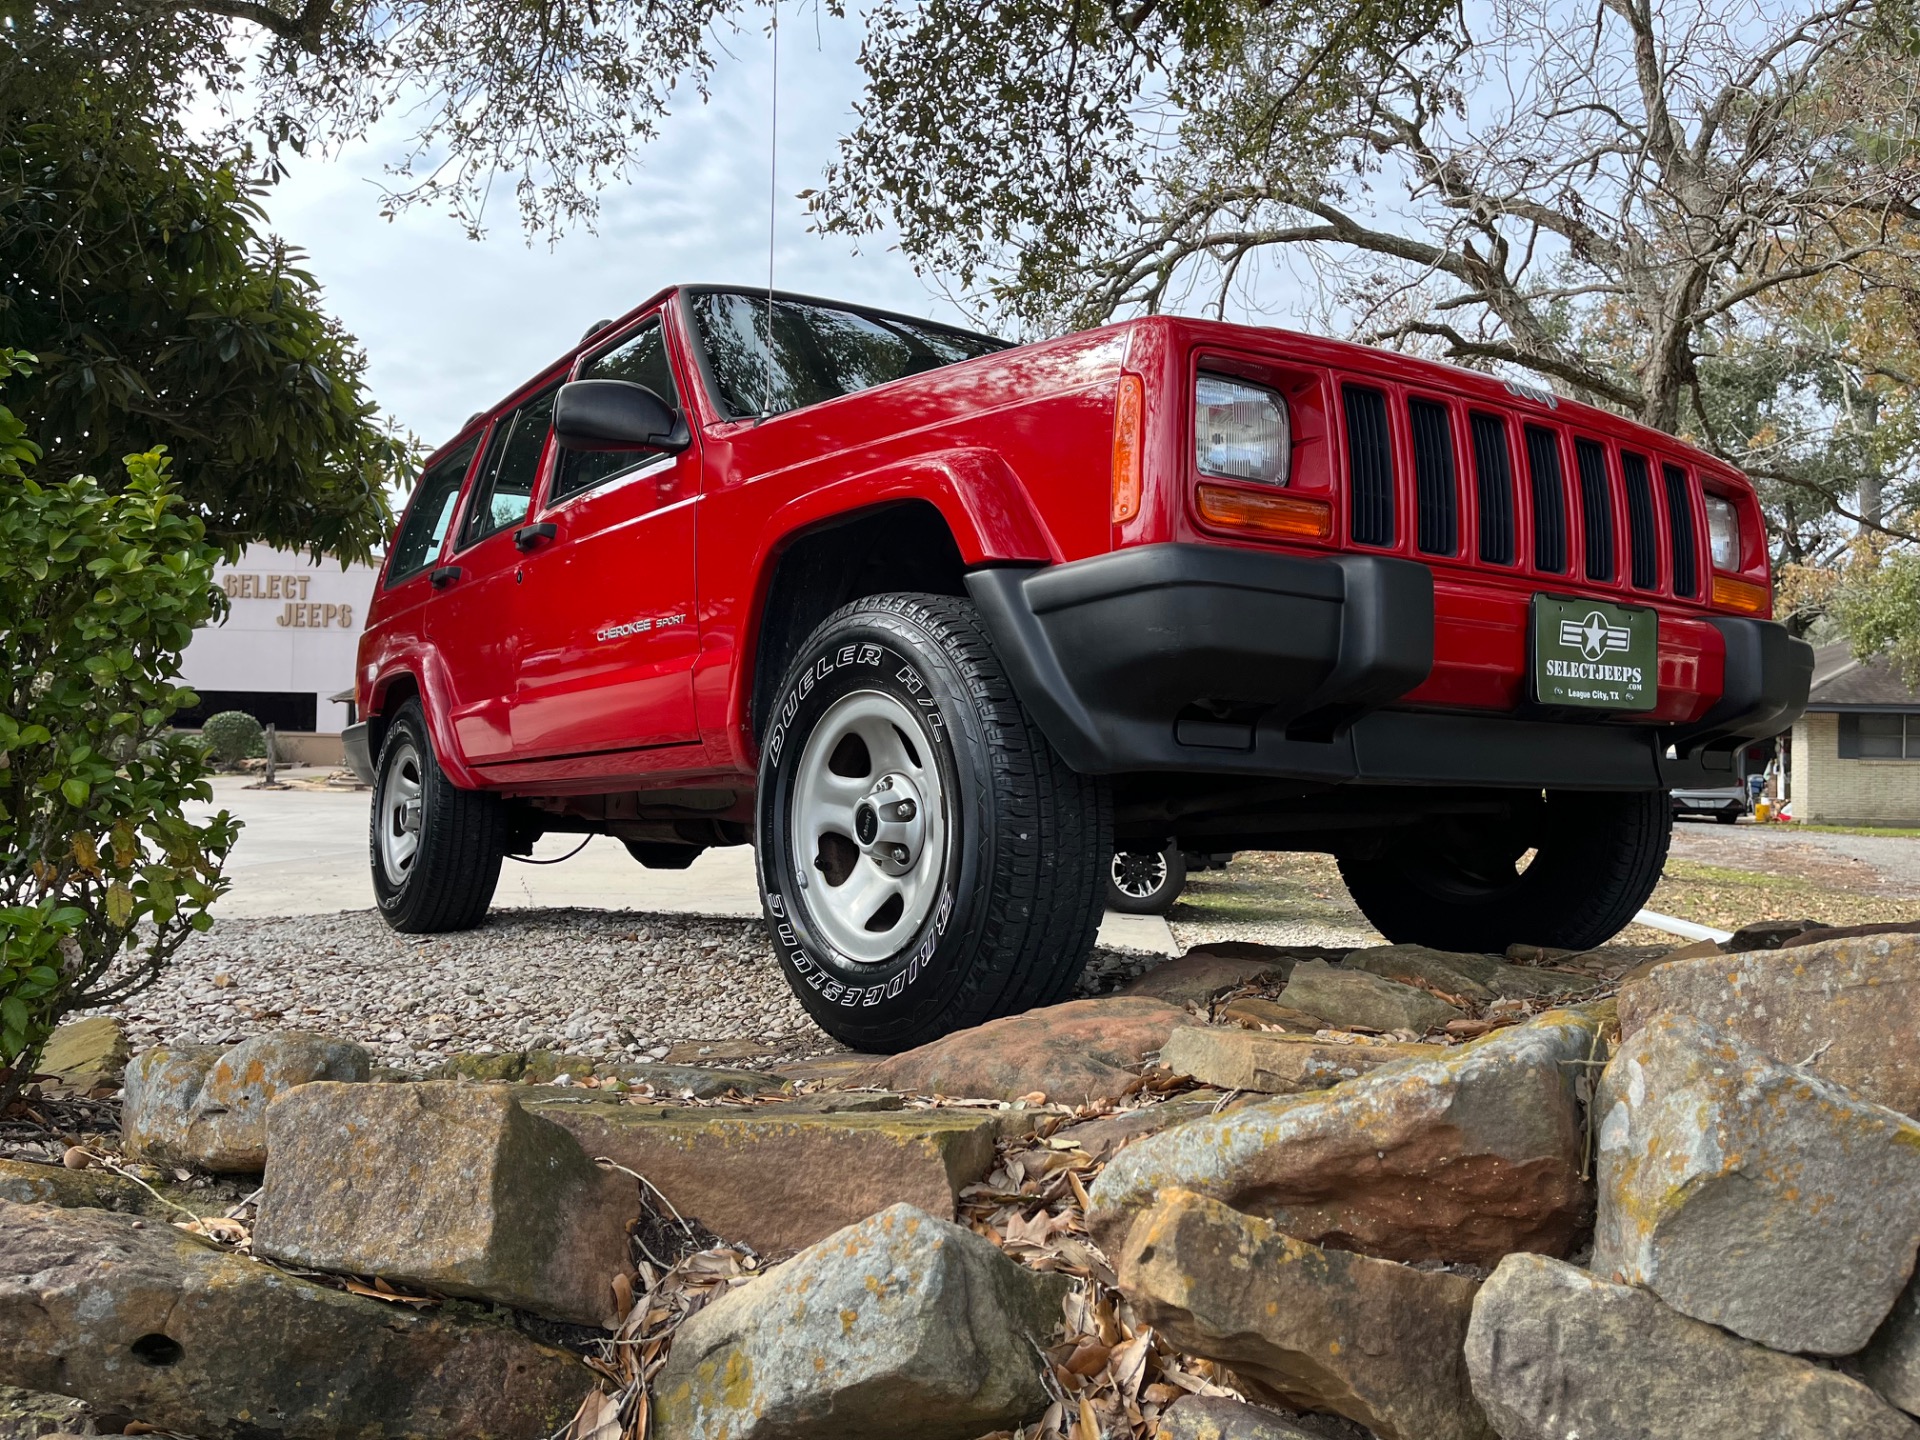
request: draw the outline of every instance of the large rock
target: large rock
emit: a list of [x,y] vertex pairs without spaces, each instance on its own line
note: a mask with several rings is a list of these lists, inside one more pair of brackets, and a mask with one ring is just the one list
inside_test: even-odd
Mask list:
[[452,1295],[489,1300],[564,1321],[595,1325],[615,1320],[614,1277],[627,1270],[626,1223],[640,1213],[636,1182],[598,1168],[563,1128],[522,1108],[510,1087],[428,1082],[386,1086],[315,1083],[283,1095],[270,1112],[270,1153],[253,1239],[260,1255],[307,1268],[375,1276]]
[[1180,1349],[1225,1363],[1245,1385],[1285,1403],[1331,1410],[1369,1427],[1384,1440],[1491,1440],[1492,1433],[1472,1397],[1461,1353],[1477,1283],[1459,1275],[1423,1270],[1303,1243],[1265,1222],[1189,1192],[1171,1191],[1134,1226],[1116,1264],[1117,1281],[1139,1315]]
[[1056,1131],[1054,1138],[1062,1144],[1070,1144],[1102,1164],[1128,1145],[1179,1124],[1214,1114],[1214,1100],[1176,1098],[1082,1121]]
[[1503,1440],[1735,1440],[1920,1440],[1920,1430],[1858,1381],[1812,1362],[1758,1347],[1673,1311],[1645,1290],[1608,1284],[1572,1266],[1538,1255],[1514,1255],[1503,1261],[1476,1298],[1465,1352],[1475,1394]]
[[1335,1026],[1357,1026],[1383,1032],[1404,1030],[1419,1035],[1462,1017],[1464,1012],[1424,990],[1360,970],[1311,961],[1297,965],[1279,999],[1286,1006],[1321,1018]]
[[1270,1094],[1287,1094],[1327,1088],[1400,1060],[1435,1057],[1446,1053],[1443,1046],[1387,1042],[1350,1044],[1307,1036],[1194,1025],[1175,1031],[1160,1055],[1160,1065],[1211,1086]]
[[1038,1353],[1060,1324],[1066,1280],[1025,1270],[980,1235],[905,1205],[897,1205],[833,1235],[769,1273],[712,1303],[679,1328],[667,1363],[654,1384],[656,1437],[666,1440],[964,1440],[1031,1419],[1048,1404]]
[[1207,1397],[1191,1395],[1174,1403],[1162,1416],[1157,1440],[1321,1440],[1272,1411],[1229,1397]]
[[150,1205],[157,1205],[147,1191],[133,1181],[98,1168],[76,1169],[0,1158],[0,1200],[20,1204],[43,1204],[68,1208],[87,1207],[145,1214]]
[[1490,956],[1438,950],[1410,944],[1369,948],[1348,954],[1344,962],[1345,968],[1363,970],[1400,983],[1429,985],[1448,994],[1483,1003],[1503,998],[1548,999],[1585,996],[1599,987],[1599,980],[1576,973],[1531,966],[1512,965]]
[[60,1025],[48,1040],[35,1071],[52,1078],[43,1088],[62,1093],[89,1094],[99,1091],[109,1092],[120,1087],[131,1052],[123,1023],[115,1016],[95,1016]]
[[1907,1282],[1920,1244],[1920,1125],[1780,1063],[1688,1017],[1658,1018],[1625,1042],[1605,1074],[1599,1097],[1598,1213],[1592,1269],[1611,1280],[1648,1287],[1676,1310],[1781,1351],[1847,1355],[1865,1345]]
[[1245,995],[1221,1003],[1214,1016],[1220,1023],[1229,1023],[1256,1030],[1273,1029],[1288,1033],[1312,1035],[1325,1028],[1325,1021],[1257,995]]
[[731,1110],[637,1105],[531,1096],[526,1107],[570,1131],[589,1157],[605,1157],[647,1178],[681,1215],[697,1217],[715,1233],[769,1254],[799,1249],[892,1204],[905,1203],[948,1220],[955,1216],[957,1194],[990,1171],[1000,1124],[993,1113],[959,1108],[886,1112],[805,1114],[766,1109]]
[[318,1081],[365,1082],[371,1074],[371,1056],[362,1046],[341,1039],[298,1031],[281,1031],[256,1036],[222,1053],[205,1047],[155,1048],[136,1057],[127,1071],[122,1121],[127,1153],[149,1160],[190,1165],[216,1173],[259,1173],[267,1158],[267,1109],[276,1097],[294,1088]]
[[1166,1001],[1137,996],[1079,1000],[993,1021],[879,1062],[860,1072],[857,1083],[905,1093],[1010,1100],[1038,1092],[1057,1102],[1072,1104],[1120,1097],[1134,1081],[1144,1060],[1162,1047],[1175,1028],[1191,1021],[1187,1011]]
[[1688,1015],[1725,1031],[1788,1064],[1800,1065],[1873,1101],[1920,1117],[1920,1047],[1892,1039],[1920,1034],[1920,935],[1893,934],[1737,954],[1668,961],[1626,985],[1619,996],[1622,1033],[1629,1037],[1662,1014]]
[[1140,1141],[1115,1157],[1093,1188],[1091,1222],[1108,1254],[1119,1252],[1127,1226],[1164,1191],[1187,1188],[1263,1218],[1301,1239],[1391,1259],[1460,1261],[1490,1265],[1512,1250],[1565,1251],[1590,1213],[1590,1191],[1582,1176],[1586,1139],[1575,1082],[1602,1048],[1595,1017],[1578,1011],[1556,1011],[1430,1060],[1402,1062],[1328,1090],[1264,1101]]
[[1920,1414],[1920,1279],[1908,1285],[1868,1347],[1859,1357],[1860,1368],[1867,1381],[1885,1398],[1908,1412]]
[[313,1284],[237,1255],[219,1253],[167,1224],[97,1211],[0,1204],[0,1382],[68,1394],[161,1428],[215,1440],[387,1440],[518,1440],[554,1432],[574,1410],[592,1379],[576,1358],[529,1340],[505,1320],[451,1307],[419,1313]]
[[1198,946],[1145,972],[1118,990],[1121,996],[1143,996],[1203,1010],[1220,994],[1243,985],[1286,979],[1300,956],[1278,947],[1244,944]]

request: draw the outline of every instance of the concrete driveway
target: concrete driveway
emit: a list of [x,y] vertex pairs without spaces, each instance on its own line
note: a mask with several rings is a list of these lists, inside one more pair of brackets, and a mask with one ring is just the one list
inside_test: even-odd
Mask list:
[[[241,918],[320,914],[374,907],[368,863],[369,792],[364,790],[260,789],[254,776],[214,777],[215,804],[188,807],[197,819],[226,808],[245,824],[226,869],[233,886],[213,910],[217,917]],[[493,903],[496,907],[587,908],[744,917],[760,916],[753,850],[746,846],[709,849],[684,871],[648,870],[633,860],[617,840],[594,836],[579,853],[560,861],[581,844],[580,836],[554,834],[536,844],[533,860],[560,860],[553,864],[505,863]],[[1163,953],[1179,953],[1164,919],[1110,914],[1101,928],[1100,943],[1108,948]],[[291,778],[317,777],[321,771],[287,771]]]

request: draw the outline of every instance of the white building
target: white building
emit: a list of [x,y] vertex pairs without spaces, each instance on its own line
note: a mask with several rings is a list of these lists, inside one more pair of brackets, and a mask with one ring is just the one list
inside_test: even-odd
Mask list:
[[[357,564],[344,570],[333,560],[315,564],[307,556],[251,545],[236,565],[220,567],[216,579],[231,600],[227,620],[197,633],[184,656],[183,679],[198,695],[202,704],[177,718],[176,724],[194,727],[211,714],[236,709],[275,726],[297,757],[319,763],[339,763],[338,733],[350,720],[348,706],[330,699],[353,685],[357,643],[377,577],[377,567]],[[313,743],[302,743],[305,736],[320,737]]]

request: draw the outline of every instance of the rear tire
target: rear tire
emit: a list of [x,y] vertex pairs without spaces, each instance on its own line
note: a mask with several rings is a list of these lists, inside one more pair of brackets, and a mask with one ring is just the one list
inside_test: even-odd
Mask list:
[[370,858],[374,890],[380,912],[392,928],[403,933],[435,933],[471,928],[485,918],[510,838],[508,816],[498,796],[454,787],[435,759],[421,703],[411,698],[399,707],[385,733],[377,765],[370,824]]
[[892,594],[857,600],[829,616],[800,649],[767,716],[759,771],[756,856],[763,904],[781,964],[802,1005],[832,1037],[858,1049],[889,1052],[924,1044],[947,1033],[1066,998],[1087,961],[1102,911],[1112,836],[1107,786],[1069,770],[1022,707],[971,603],[944,595]]
[[[1498,953],[1517,942],[1583,951],[1607,942],[1630,922],[1658,884],[1665,862],[1673,820],[1664,792],[1612,793],[1552,792],[1522,821],[1494,827],[1464,820],[1438,820],[1373,858],[1340,857],[1339,868],[1356,905],[1391,943],[1418,943],[1452,951]],[[1536,852],[1523,871],[1517,862],[1530,847]]]
[[1159,851],[1115,851],[1110,863],[1106,907],[1119,913],[1146,915],[1165,915],[1179,898],[1187,878],[1188,868],[1185,857],[1175,845]]

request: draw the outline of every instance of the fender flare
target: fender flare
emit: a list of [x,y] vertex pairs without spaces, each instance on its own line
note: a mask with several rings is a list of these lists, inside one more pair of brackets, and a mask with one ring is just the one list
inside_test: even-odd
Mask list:
[[[419,695],[436,761],[457,789],[486,789],[481,777],[465,760],[447,716],[450,690],[446,679],[444,662],[434,650],[422,647],[392,661],[368,686],[369,704],[364,718],[369,720],[388,714],[387,697],[397,682],[409,679]],[[377,765],[378,754],[371,756]]]
[[754,584],[736,645],[727,694],[726,727],[741,764],[749,761],[753,748],[746,732],[764,617],[780,555],[795,542],[830,525],[910,501],[933,506],[952,535],[964,566],[973,569],[995,564],[1044,565],[1061,561],[1064,553],[1037,518],[1038,512],[1024,484],[997,451],[983,447],[954,447],[893,462],[813,488],[768,514],[755,544],[753,568]]

